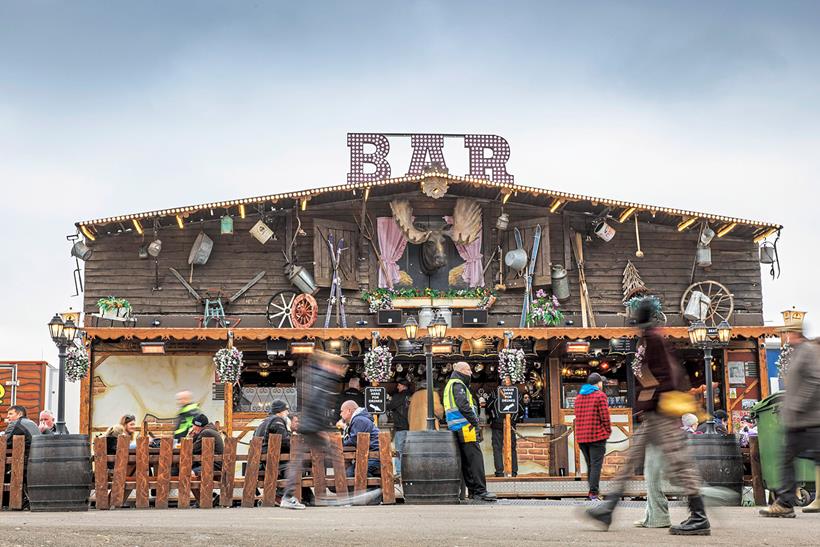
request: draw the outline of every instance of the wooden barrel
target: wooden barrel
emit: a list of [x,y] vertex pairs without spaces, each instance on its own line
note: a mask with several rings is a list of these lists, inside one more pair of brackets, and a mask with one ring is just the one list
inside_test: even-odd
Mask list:
[[460,457],[454,434],[449,431],[411,431],[407,434],[401,459],[402,483],[405,502],[409,504],[458,504],[461,488],[461,472]]
[[738,443],[734,435],[716,434],[691,435],[690,443],[697,466],[702,479],[708,486],[727,488],[742,495],[743,477],[743,461]]
[[92,472],[89,441],[87,435],[43,435],[33,436],[30,449],[27,473],[27,486],[31,511],[49,512],[64,511],[87,511],[89,506],[89,495],[92,485]]

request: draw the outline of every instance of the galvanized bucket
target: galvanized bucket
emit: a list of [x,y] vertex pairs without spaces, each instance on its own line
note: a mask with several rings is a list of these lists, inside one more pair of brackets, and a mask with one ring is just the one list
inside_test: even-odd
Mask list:
[[313,295],[317,293],[318,289],[311,274],[307,270],[300,266],[294,266],[290,265],[286,270],[289,282],[297,288],[303,293]]
[[763,242],[759,249],[759,262],[762,264],[772,264],[776,261],[776,257],[775,248],[773,244],[769,242]]
[[708,267],[712,265],[711,256],[711,250],[709,246],[704,246],[698,245],[696,253],[696,260],[697,266],[702,267]]
[[700,291],[694,290],[691,294],[684,311],[684,316],[687,320],[692,321],[700,320],[701,321],[705,320],[708,313],[711,302],[710,298]]
[[200,232],[197,237],[191,249],[188,260],[188,265],[202,265],[206,264],[213,248],[213,241],[204,232]]

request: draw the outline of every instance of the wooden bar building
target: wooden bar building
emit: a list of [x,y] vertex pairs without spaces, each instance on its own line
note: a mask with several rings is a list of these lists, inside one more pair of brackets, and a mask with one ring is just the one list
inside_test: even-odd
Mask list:
[[[778,224],[547,190],[431,171],[422,175],[166,209],[77,222],[77,230],[90,252],[85,261],[84,325],[90,341],[91,371],[81,391],[81,431],[94,436],[114,423],[125,413],[134,413],[154,430],[175,416],[174,392],[191,389],[207,416],[246,442],[274,399],[286,399],[298,410],[298,387],[293,383],[301,355],[293,354],[294,342],[308,342],[351,358],[351,375],[363,375],[362,357],[375,343],[388,345],[393,355],[391,378],[381,383],[391,393],[402,376],[419,380],[424,359],[420,344],[406,341],[401,324],[409,314],[424,322],[438,309],[449,323],[450,352],[435,355],[436,376],[443,381],[456,360],[470,361],[476,371],[472,386],[478,396],[492,394],[498,384],[498,350],[504,343],[523,350],[527,359],[526,380],[519,385],[527,416],[518,428],[520,475],[578,475],[584,471],[571,434],[553,443],[571,422],[574,396],[590,371],[604,373],[616,428],[606,472],[612,472],[632,430],[632,362],[637,334],[624,303],[634,294],[655,295],[662,306],[659,317],[696,391],[703,386],[703,354],[689,346],[685,311],[698,310],[709,323],[727,319],[734,329],[731,344],[710,362],[717,383],[716,404],[737,421],[753,402],[768,395],[763,338],[776,332],[764,325],[759,249],[761,242],[779,231]],[[527,277],[521,273],[521,258],[532,264],[533,293],[559,295],[563,317],[557,325],[520,324]],[[238,384],[218,384],[212,358],[230,339],[244,353],[244,367]],[[119,317],[99,311],[98,300],[111,297],[128,300],[130,311]],[[329,300],[335,274],[345,300],[343,313]],[[488,474],[492,470],[490,442],[484,442]],[[314,285],[319,289],[312,298],[302,295]],[[540,226],[540,243],[533,253],[535,235]],[[382,416],[380,425],[389,430],[389,416]]]

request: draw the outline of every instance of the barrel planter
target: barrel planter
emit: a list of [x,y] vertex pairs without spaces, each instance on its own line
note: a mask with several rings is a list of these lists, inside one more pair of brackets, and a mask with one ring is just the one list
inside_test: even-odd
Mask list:
[[33,436],[30,449],[27,473],[28,494],[31,511],[47,512],[68,511],[87,511],[89,507],[89,498],[92,482],[92,471],[89,440],[87,435],[43,435]]
[[401,459],[402,481],[405,502],[409,504],[458,504],[461,487],[461,468],[460,457],[454,434],[449,431],[411,431],[407,434]]
[[690,439],[693,455],[702,479],[708,486],[727,488],[742,495],[743,477],[743,462],[739,446],[735,435],[710,434],[693,435]]

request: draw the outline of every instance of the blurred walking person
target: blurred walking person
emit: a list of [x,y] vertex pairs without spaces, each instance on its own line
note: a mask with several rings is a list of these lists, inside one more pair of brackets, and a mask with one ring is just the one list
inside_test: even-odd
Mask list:
[[347,362],[343,357],[315,349],[307,364],[300,366],[297,381],[300,391],[299,399],[302,403],[299,428],[301,447],[298,451],[291,451],[287,475],[287,481],[280,507],[299,510],[305,509],[305,505],[299,502],[293,494],[300,482],[306,451],[313,449],[325,455],[328,445],[327,436],[328,432],[334,430],[335,406],[341,392],[341,381],[347,369]]
[[[785,394],[781,417],[782,423],[786,430],[782,456],[781,481],[775,502],[765,509],[760,510],[760,515],[766,517],[795,518],[794,506],[797,504],[795,472],[794,466],[796,457],[804,457],[814,460],[817,470],[817,479],[820,484],[820,348],[817,343],[806,339],[803,334],[802,327],[785,327],[788,334],[788,343],[794,348],[785,379]],[[820,513],[820,504],[816,499],[811,505],[802,510],[807,513]]]
[[624,493],[626,481],[644,461],[647,445],[654,445],[663,453],[666,475],[670,482],[680,487],[684,495],[688,496],[689,517],[679,525],[670,527],[670,535],[711,535],[710,524],[707,518],[703,499],[699,491],[701,480],[687,444],[687,438],[680,426],[680,414],[667,407],[667,402],[673,398],[676,391],[684,391],[684,373],[671,357],[665,341],[653,324],[653,308],[646,299],[639,305],[635,316],[638,326],[643,329],[641,342],[645,347],[645,356],[636,377],[636,410],[640,413],[642,420],[633,437],[627,455],[627,463],[620,471],[614,481],[613,491],[606,497],[606,501],[586,511],[585,515],[605,529],[609,528],[614,510]]

